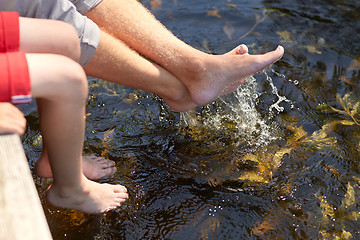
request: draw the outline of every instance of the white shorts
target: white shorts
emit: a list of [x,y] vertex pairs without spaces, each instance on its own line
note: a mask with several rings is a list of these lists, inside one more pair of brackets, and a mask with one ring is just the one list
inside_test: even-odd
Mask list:
[[98,27],[94,22],[83,15],[102,1],[103,0],[0,0],[0,11],[17,11],[21,17],[38,18],[60,20],[69,23],[75,27],[79,37],[81,45],[81,52],[80,65],[85,66],[93,56],[100,41],[100,31]]

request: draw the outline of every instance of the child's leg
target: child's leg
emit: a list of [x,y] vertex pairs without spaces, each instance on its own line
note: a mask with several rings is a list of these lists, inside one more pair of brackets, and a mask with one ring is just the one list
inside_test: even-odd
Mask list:
[[80,44],[79,39],[75,30],[72,26],[66,23],[60,21],[44,19],[36,19],[20,17],[19,19],[20,41],[20,50],[24,51],[28,53],[51,53],[56,54],[63,55],[72,59],[78,61],[80,57]]
[[[84,155],[82,158],[82,170],[85,176],[89,179],[95,180],[100,179],[106,176],[110,176],[114,174],[117,170],[115,166],[115,162],[110,160],[103,157],[99,157],[94,155]],[[50,165],[48,157],[48,153],[47,148],[46,141],[43,137],[43,147],[42,154],[35,164],[35,169],[36,173],[39,177],[46,178],[52,178],[53,176]],[[42,109],[42,101],[38,99],[38,110]]]
[[[20,39],[20,50],[30,53],[51,53],[63,55],[72,59],[78,61],[80,57],[80,46],[79,39],[75,30],[71,25],[60,21],[43,19],[36,19],[19,17]],[[83,172],[88,179],[97,179],[114,174],[116,171],[115,162],[101,157],[100,158],[92,155],[83,157]],[[52,174],[47,154],[47,146],[44,139],[43,150],[42,155],[36,164],[36,173],[41,177],[52,177]],[[41,116],[42,101],[39,99],[38,104],[39,113]]]
[[85,102],[87,99],[87,80],[81,66],[68,58],[59,55],[47,54],[26,54],[27,58],[32,86],[32,93],[34,97],[41,98],[42,103],[41,126],[41,130],[47,145],[47,149],[54,180],[52,185],[48,191],[48,199],[52,204],[62,207],[76,209],[88,213],[99,213],[116,207],[127,198],[126,188],[120,185],[101,184],[88,180],[82,173],[81,163],[85,121],[84,117],[85,113]]

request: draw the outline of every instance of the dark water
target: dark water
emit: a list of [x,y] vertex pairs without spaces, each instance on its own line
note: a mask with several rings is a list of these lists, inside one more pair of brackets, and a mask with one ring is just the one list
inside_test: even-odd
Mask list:
[[[281,60],[264,73],[258,74],[235,94],[226,97],[209,106],[182,115],[169,111],[159,98],[151,94],[90,78],[90,88],[85,146],[84,152],[105,156],[117,162],[118,173],[100,181],[123,184],[129,188],[130,198],[121,208],[102,215],[90,216],[78,212],[54,208],[43,200],[44,208],[54,239],[337,239],[360,239],[360,207],[358,203],[360,182],[359,160],[360,146],[360,97],[360,1],[323,0],[241,1],[222,0],[218,1],[163,0],[161,6],[149,1],[142,1],[175,35],[196,48],[216,54],[222,54],[242,43],[248,44],[251,53],[261,53],[275,49],[279,43],[285,47],[286,53]],[[38,120],[35,105],[24,107],[30,128],[22,139],[31,168],[40,154]],[[50,181],[33,177],[44,200],[44,192]]]

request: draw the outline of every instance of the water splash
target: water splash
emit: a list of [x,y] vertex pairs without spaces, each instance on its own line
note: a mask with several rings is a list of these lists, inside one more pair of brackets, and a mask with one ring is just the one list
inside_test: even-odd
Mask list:
[[[273,109],[277,110],[278,112],[279,113],[284,111],[284,107],[281,107],[279,104],[283,102],[285,102],[289,103],[291,108],[293,108],[294,107],[291,101],[284,96],[280,96],[277,88],[274,84],[271,77],[268,75],[266,71],[264,71],[264,73],[266,76],[266,78],[270,85],[272,89],[272,93],[278,98],[278,100],[270,106],[269,110],[271,113]],[[284,78],[286,78],[286,76],[280,73],[277,73],[275,70],[271,69],[270,69],[272,73],[273,73],[279,77]],[[297,85],[299,81],[295,80],[294,80],[294,84]]]
[[[222,102],[231,110],[228,117],[236,123],[237,137],[240,137],[246,140],[251,145],[256,146],[260,146],[269,142],[275,139],[275,138],[271,132],[269,127],[266,122],[261,116],[256,107],[260,94],[257,89],[257,82],[254,77],[250,77],[245,84],[240,85],[238,89],[233,93],[233,97],[225,97],[218,99]],[[215,124],[220,122],[225,116],[218,115],[209,122]]]
[[[279,113],[284,111],[284,108],[279,105],[284,102],[292,105],[291,101],[284,96],[280,95],[269,74],[264,71],[265,76],[272,90],[271,94],[277,97],[277,101],[269,107],[270,116],[266,119],[259,113],[256,107],[259,100],[259,96],[264,93],[258,92],[258,85],[257,80],[253,77],[249,77],[247,81],[239,86],[235,92],[219,98],[216,102],[205,107],[200,112],[188,112],[180,114],[182,126],[187,127],[204,129],[197,134],[211,134],[213,138],[216,135],[231,135],[232,138],[237,140],[233,141],[236,145],[245,143],[253,147],[260,147],[278,138],[279,134],[274,131],[274,126],[268,119]],[[278,76],[280,75],[272,70]]]

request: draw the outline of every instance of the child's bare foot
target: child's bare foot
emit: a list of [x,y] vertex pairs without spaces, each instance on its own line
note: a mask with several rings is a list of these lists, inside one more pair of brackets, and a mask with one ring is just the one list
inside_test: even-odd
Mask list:
[[83,156],[82,169],[84,175],[89,179],[95,180],[98,179],[102,178],[106,176],[110,176],[114,174],[117,170],[115,166],[115,162],[105,158],[92,155],[88,156]]
[[80,186],[69,187],[63,188],[57,186],[55,182],[47,191],[47,200],[53,205],[58,207],[74,209],[90,214],[102,213],[108,211],[117,207],[121,205],[128,197],[127,191],[125,187],[121,185],[113,185],[105,183],[101,184],[101,183],[94,182],[84,177],[80,185]]
[[241,83],[243,79],[259,72],[272,64],[281,58],[284,53],[284,49],[280,46],[274,51],[261,55],[237,54],[245,50],[239,47],[224,55],[204,55],[200,58],[192,59],[190,64],[187,65],[188,70],[179,76],[187,87],[193,101],[198,105],[205,105],[213,101],[221,95],[224,91],[224,89],[229,88],[230,90],[234,89],[233,83]]
[[[88,156],[83,156],[82,161],[82,166],[83,174],[89,179],[96,180],[104,177],[113,175],[117,170],[115,166],[115,162],[102,157],[98,157],[93,155],[86,155]],[[47,155],[46,153],[43,153],[39,160],[36,162],[35,169],[36,173],[39,177],[46,178],[52,178],[53,176]]]

